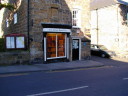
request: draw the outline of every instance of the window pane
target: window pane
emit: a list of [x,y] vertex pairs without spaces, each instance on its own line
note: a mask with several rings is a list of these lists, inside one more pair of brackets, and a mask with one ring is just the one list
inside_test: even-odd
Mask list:
[[6,48],[15,48],[14,37],[6,37]]
[[15,13],[14,16],[14,24],[18,23],[17,22],[17,13]]
[[56,57],[56,34],[52,33],[54,34],[50,33],[48,34],[47,34],[46,38],[47,36],[47,56],[48,58],[55,57]]
[[16,37],[16,48],[25,48],[25,38],[23,37]]
[[57,48],[57,55],[58,57],[63,56],[65,56],[65,34],[57,34],[57,41],[58,39],[57,45],[58,43]]

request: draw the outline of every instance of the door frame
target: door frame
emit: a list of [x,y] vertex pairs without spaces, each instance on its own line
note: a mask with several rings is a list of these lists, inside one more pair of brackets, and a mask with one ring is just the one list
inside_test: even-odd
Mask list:
[[[81,60],[81,38],[77,37],[72,37],[72,41],[77,39],[79,40],[79,60]],[[73,43],[74,42],[72,42],[72,43]],[[73,50],[73,49],[72,48],[72,50]],[[73,56],[72,55],[72,57],[73,57]]]

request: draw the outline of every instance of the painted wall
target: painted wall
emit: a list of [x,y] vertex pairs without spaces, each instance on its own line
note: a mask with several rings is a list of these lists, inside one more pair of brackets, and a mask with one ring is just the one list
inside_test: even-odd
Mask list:
[[97,44],[106,46],[109,50],[112,50],[116,52],[116,53],[120,53],[126,51],[127,51],[128,46],[127,33],[128,35],[128,27],[124,19],[122,19],[126,17],[126,14],[123,12],[128,8],[124,5],[117,4],[115,5],[114,5],[98,9],[99,10],[92,10],[91,13],[91,43],[93,44]]

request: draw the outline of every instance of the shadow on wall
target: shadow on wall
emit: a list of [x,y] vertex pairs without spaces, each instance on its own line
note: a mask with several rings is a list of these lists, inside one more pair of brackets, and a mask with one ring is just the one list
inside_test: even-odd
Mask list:
[[119,6],[121,9],[120,13],[122,17],[123,21],[122,24],[127,26],[127,24],[128,20],[127,22],[128,16],[127,17],[128,10],[128,6],[122,4],[122,5]]

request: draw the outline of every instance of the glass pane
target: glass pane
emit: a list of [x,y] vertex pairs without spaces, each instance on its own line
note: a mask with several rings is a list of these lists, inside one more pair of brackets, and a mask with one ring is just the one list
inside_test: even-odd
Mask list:
[[55,57],[56,57],[56,34],[52,33],[54,34],[50,33],[48,34],[47,34],[46,38],[47,36],[47,56],[48,58]]
[[15,48],[15,42],[14,37],[6,37],[6,48]]
[[65,56],[65,34],[57,34],[57,55],[58,57],[63,56]]
[[16,48],[25,48],[25,38],[23,37],[16,37]]

